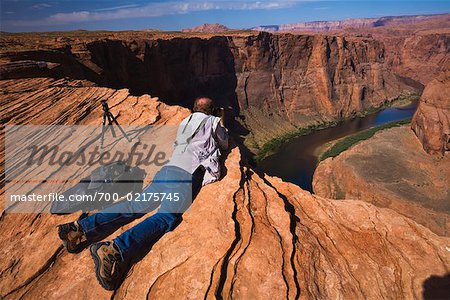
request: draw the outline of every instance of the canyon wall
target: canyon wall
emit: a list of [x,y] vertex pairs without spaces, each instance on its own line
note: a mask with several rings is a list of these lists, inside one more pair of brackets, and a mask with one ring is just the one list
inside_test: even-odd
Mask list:
[[[237,97],[240,107],[248,110],[246,124],[258,141],[263,141],[266,133],[274,126],[269,117],[279,116],[295,125],[302,126],[349,117],[370,107],[378,107],[385,101],[391,100],[402,94],[415,90],[406,84],[404,80],[388,70],[385,65],[385,52],[383,44],[373,39],[314,35],[316,36],[284,34],[280,35],[260,34],[243,38],[233,39],[237,82]],[[252,113],[259,109],[259,114]]]
[[392,71],[404,77],[412,79],[425,85],[445,70],[450,64],[450,20],[446,29],[426,30],[409,31],[405,30],[387,29],[374,30],[372,33],[375,39],[382,41],[386,48],[386,63]]
[[387,207],[414,220],[420,224],[427,227],[439,235],[450,236],[450,195],[448,187],[450,180],[450,157],[434,158],[423,151],[420,143],[408,126],[403,126],[381,131],[372,137],[353,146],[336,157],[327,159],[319,163],[315,171],[313,179],[313,187],[314,193],[320,196],[333,199],[355,199],[369,202],[379,207]]
[[[278,25],[262,26],[254,29],[264,31],[275,32],[279,31],[286,32],[306,33],[311,32],[324,32],[335,35],[369,37],[382,42],[385,48],[385,63],[391,70],[407,79],[409,78],[419,82],[424,85],[434,78],[450,64],[450,14],[442,14],[440,15],[416,16],[386,17],[369,19],[349,19],[341,21],[325,21]],[[419,89],[423,87],[412,81],[410,83]]]
[[384,43],[386,51],[386,63],[392,71],[404,77],[412,79],[425,85],[446,69],[450,64],[450,14],[444,14],[419,18],[412,18],[413,22],[409,22],[406,17],[403,23],[388,23],[384,26],[372,28],[361,29],[353,28],[342,30],[340,34],[354,36],[369,36]]
[[387,99],[391,99],[407,88],[401,81],[384,68],[384,49],[382,44],[373,40],[327,36],[308,36],[260,34],[246,38],[234,39],[234,52],[237,81],[237,96],[241,108],[258,107],[268,113],[276,113],[283,114],[292,122],[297,124],[308,118],[332,118],[347,117],[366,108],[379,105]]
[[318,36],[275,35],[261,33],[257,35],[244,36],[220,36],[207,39],[193,38],[187,39],[120,41],[103,40],[87,44],[91,62],[100,68],[105,83],[112,87],[127,87],[135,94],[151,92],[166,101],[189,106],[195,96],[205,94],[217,99],[220,104],[241,111],[254,107],[263,111],[265,115],[280,114],[295,124],[302,124],[306,120],[334,119],[349,116],[367,108],[379,105],[384,101],[394,98],[403,92],[412,90],[401,80],[387,70],[384,65],[384,48],[382,43],[369,39]]
[[345,29],[368,29],[376,27],[393,26],[400,26],[404,25],[409,26],[429,21],[438,20],[446,20],[450,18],[450,14],[442,14],[440,15],[427,15],[405,16],[392,16],[377,18],[354,18],[337,21],[317,21],[298,23],[274,25],[264,25],[252,28],[252,30],[272,32],[276,32],[280,31],[287,32],[324,32],[337,31]]
[[[296,126],[303,126],[350,117],[370,107],[376,107],[403,94],[416,90],[407,80],[392,73],[385,64],[385,51],[383,43],[370,38],[333,36],[251,33],[225,36],[215,36],[204,39],[195,37],[164,39],[127,38],[119,39],[72,40],[63,47],[47,50],[4,52],[0,58],[4,61],[41,61],[60,64],[51,71],[55,78],[67,76],[76,79],[86,79],[111,88],[129,88],[132,94],[152,93],[167,103],[191,107],[194,98],[202,94],[216,99],[219,105],[230,108],[234,115],[242,115],[241,121],[253,135],[255,144],[260,145],[284,131],[294,131]],[[281,132],[272,132],[275,125]]]
[[[220,181],[204,187],[179,226],[160,239],[145,257],[134,266],[120,288],[112,292],[104,291],[96,281],[93,269],[94,265],[87,250],[75,255],[64,250],[57,236],[56,225],[74,220],[79,217],[79,213],[63,216],[50,215],[45,213],[9,213],[1,209],[0,222],[0,292],[1,299],[62,299],[110,298],[119,299],[229,298],[264,299],[270,298],[307,299],[408,299],[426,297],[444,297],[450,266],[449,238],[437,235],[414,221],[390,209],[380,208],[362,201],[350,200],[334,201],[310,194],[296,186],[257,172],[249,167],[239,148],[232,141],[232,147],[225,160],[225,175]],[[169,106],[148,95],[132,96],[126,89],[118,90],[96,86],[88,81],[44,78],[1,80],[0,87],[5,105],[1,107],[1,113],[7,117],[5,124],[100,124],[102,112],[99,99],[107,100],[113,113],[121,124],[177,124],[189,113],[187,109],[177,106]],[[142,220],[136,221],[113,233],[113,237]]]
[[128,87],[133,94],[151,93],[170,103],[176,103],[187,106],[191,105],[194,98],[200,95],[209,95],[215,98],[223,106],[231,106],[238,109],[235,96],[236,80],[234,68],[234,59],[229,47],[228,37],[222,36],[208,39],[192,38],[185,39],[179,38],[167,40],[162,39],[154,40],[99,40],[86,45],[89,55],[89,60],[99,67],[104,80],[104,84],[111,87]]
[[411,127],[414,131],[421,142],[425,151],[431,154],[438,154],[443,155],[448,151],[450,151],[450,70],[446,71],[433,80],[427,85],[423,93],[417,110],[413,118]]

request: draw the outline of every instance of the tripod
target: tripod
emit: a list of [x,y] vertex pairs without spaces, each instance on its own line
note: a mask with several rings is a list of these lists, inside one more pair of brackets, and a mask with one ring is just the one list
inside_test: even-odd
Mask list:
[[[100,101],[102,102],[103,114],[103,120],[101,138],[101,148],[103,148],[104,137],[105,131],[109,128],[111,128],[112,133],[113,137],[117,137],[113,126],[112,125],[116,124],[116,125],[122,133],[123,135],[127,140],[127,141],[131,142],[131,141],[127,134],[119,124],[115,117],[113,115],[109,110],[108,104],[105,100]],[[108,125],[106,125],[106,119],[108,119]]]

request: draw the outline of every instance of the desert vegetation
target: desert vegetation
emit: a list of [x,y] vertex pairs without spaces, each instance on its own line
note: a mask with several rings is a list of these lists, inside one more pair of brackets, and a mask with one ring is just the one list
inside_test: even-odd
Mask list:
[[409,124],[411,123],[411,118],[408,119],[392,122],[382,125],[374,127],[367,129],[355,134],[347,136],[339,140],[335,143],[327,150],[321,154],[318,158],[319,162],[331,157],[335,157],[344,151],[345,151],[354,145],[364,140],[371,138],[374,134],[378,132],[389,128],[396,127]]

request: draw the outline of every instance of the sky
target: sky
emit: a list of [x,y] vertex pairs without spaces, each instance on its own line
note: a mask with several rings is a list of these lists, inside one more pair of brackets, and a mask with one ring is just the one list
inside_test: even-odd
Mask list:
[[312,0],[283,0],[279,1],[265,0],[254,1],[244,0],[229,1],[221,0],[204,1],[196,0],[181,1],[145,0],[126,1],[118,0],[43,0],[39,1],[25,0],[0,0],[1,17],[0,22],[0,30],[11,32],[44,31],[74,30],[78,29],[95,30],[133,30],[146,29],[179,30],[207,23],[221,23],[230,28],[243,29],[261,25],[269,25],[324,20],[340,20],[348,18],[363,18],[387,16],[446,13],[450,12],[450,0],[433,0],[429,1],[413,0],[361,0],[357,1],[339,0],[330,1]]

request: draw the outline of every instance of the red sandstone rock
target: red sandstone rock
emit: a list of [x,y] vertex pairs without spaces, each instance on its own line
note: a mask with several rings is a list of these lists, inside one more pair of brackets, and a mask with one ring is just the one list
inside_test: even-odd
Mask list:
[[[189,107],[197,95],[210,95],[223,107],[230,107],[246,116],[245,124],[254,136],[254,141],[259,147],[281,130],[272,128],[286,128],[288,132],[295,126],[304,126],[351,116],[357,113],[414,90],[405,80],[391,73],[385,61],[385,49],[382,43],[371,38],[311,35],[272,34],[251,32],[246,34],[231,33],[202,39],[189,37],[168,39],[149,38],[145,35],[131,35],[124,33],[113,38],[100,38],[86,33],[78,39],[72,37],[62,45],[53,38],[48,43],[55,43],[54,49],[44,40],[35,50],[18,49],[0,54],[0,61],[25,59],[43,60],[60,64],[56,78],[65,77],[90,80],[100,85],[116,88],[129,88],[132,94],[152,93],[167,103]],[[18,35],[7,35],[5,40],[26,39]]]
[[[46,214],[10,214],[3,212],[0,219],[0,254],[3,258],[0,262],[0,294],[7,299],[61,299],[109,298],[126,299],[157,298],[165,299],[184,298],[277,298],[328,299],[345,298],[349,299],[420,298],[425,291],[423,285],[432,276],[444,276],[450,268],[449,238],[438,236],[416,222],[389,209],[378,208],[362,201],[333,201],[312,195],[291,184],[256,173],[248,167],[238,148],[234,145],[225,162],[226,174],[222,180],[204,187],[179,226],[160,240],[145,258],[136,265],[120,288],[114,293],[103,290],[95,280],[92,261],[87,250],[75,255],[64,252],[56,233],[56,225],[77,218],[77,214],[66,216],[54,216]],[[176,106],[170,107],[146,95],[140,97],[130,96],[127,91],[96,87],[86,82],[47,79],[0,80],[0,85],[6,105],[2,106],[2,115],[7,115],[7,124],[99,124],[101,113],[99,99],[107,100],[114,114],[120,113],[118,121],[122,124],[148,124],[179,123],[188,111]],[[125,227],[112,236],[123,232]]]
[[425,85],[431,80],[445,70],[450,64],[450,21],[446,22],[443,29],[417,29],[413,27],[409,30],[401,29],[384,29],[374,30],[372,34],[374,38],[383,42],[386,49],[386,64],[390,66],[394,72],[404,77],[413,79]]
[[[283,122],[275,121],[277,117],[297,126],[303,126],[349,117],[370,107],[380,106],[384,101],[392,100],[401,94],[410,92],[414,89],[390,72],[384,64],[384,49],[382,43],[371,39],[351,38],[336,36],[325,36],[271,35],[262,33],[258,36],[240,37],[234,39],[234,57],[237,80],[236,94],[239,106],[247,117],[245,122],[258,144],[262,144],[275,135],[267,134]],[[289,124],[282,127],[289,128]]]
[[0,65],[0,79],[22,78],[27,77],[50,77],[52,74],[51,70],[59,66],[60,64],[35,61],[17,61],[13,62]]
[[344,31],[343,34],[358,35],[370,34],[375,39],[383,42],[386,50],[386,64],[390,66],[394,72],[404,77],[416,80],[424,85],[441,73],[446,70],[450,64],[450,14],[432,16],[414,24],[394,24],[386,26],[362,30],[349,29]]
[[447,20],[450,15],[448,14],[443,14],[441,15],[428,15],[406,16],[398,16],[375,18],[355,18],[338,21],[316,21],[299,23],[263,26],[265,25],[252,28],[252,30],[274,32],[282,31],[287,32],[323,32],[338,31],[346,29],[364,29],[388,26],[409,26],[431,21],[436,20]]
[[438,154],[443,155],[450,150],[450,69],[430,82],[426,87],[422,95],[419,106],[413,118],[412,124],[412,128],[423,145],[423,147],[429,154]]
[[[426,84],[450,65],[450,15],[445,13],[440,15],[418,16],[387,17],[368,19],[350,19],[342,21],[324,21],[259,27],[254,29],[273,32],[277,31],[302,33],[315,32],[331,32],[337,35],[373,38],[384,43],[385,52],[385,62],[394,72],[404,77]],[[409,82],[420,89],[420,84]]]
[[354,199],[366,201],[380,207],[388,207],[404,215],[429,228],[437,234],[446,236],[450,236],[450,195],[448,191],[448,182],[450,182],[450,157],[438,158],[433,157],[422,151],[420,143],[407,126],[381,131],[373,137],[354,146],[334,158],[330,158],[321,162],[314,173],[313,184],[314,192],[323,197],[335,199]]
[[[235,53],[237,80],[237,92],[240,108],[257,107],[268,113],[285,114],[292,123],[303,123],[308,119],[328,118],[333,119],[350,116],[369,107],[378,106],[386,100],[395,98],[398,94],[412,90],[387,71],[383,63],[384,57],[383,44],[370,39],[349,38],[329,36],[308,36],[260,34],[246,38],[235,38],[236,49],[246,49]],[[267,94],[267,87],[271,89]]]

